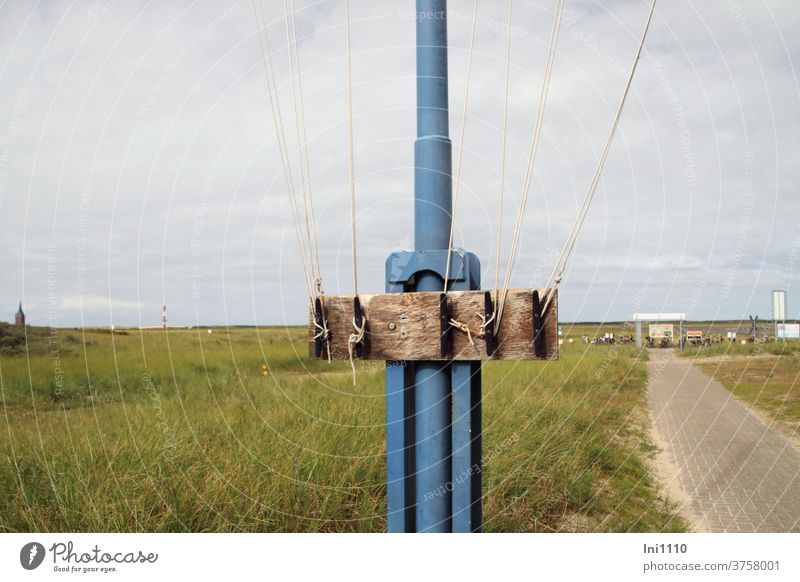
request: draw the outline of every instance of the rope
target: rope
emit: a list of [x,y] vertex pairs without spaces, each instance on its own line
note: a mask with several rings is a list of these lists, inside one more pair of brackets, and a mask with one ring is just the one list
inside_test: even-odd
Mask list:
[[470,344],[474,346],[474,342],[473,340],[471,331],[468,325],[464,323],[457,320],[451,318],[449,322],[450,326],[451,326],[464,332],[467,334]]
[[474,347],[474,342],[473,338],[484,338],[485,336],[487,326],[491,323],[494,318],[494,313],[488,320],[485,315],[479,312],[475,313],[481,320],[481,324],[479,330],[476,331],[471,328],[465,323],[455,319],[456,318],[450,318],[449,325],[467,334],[470,344]]
[[356,208],[354,166],[353,124],[352,103],[352,75],[351,54],[350,31],[350,1],[345,0],[346,12],[346,35],[347,57],[347,114],[348,136],[348,155],[351,217],[352,251],[353,273],[353,281],[354,295],[358,295],[357,255],[356,234]]
[[554,62],[558,36],[563,8],[564,0],[558,0],[552,25],[544,76],[543,77],[539,104],[535,120],[533,133],[526,171],[523,182],[522,195],[511,244],[508,264],[504,280],[503,292],[499,300],[497,310],[498,314],[495,323],[495,329],[499,328],[514,266],[516,259],[520,236],[521,228],[532,180],[534,162],[536,156],[549,89],[550,79]]
[[[349,0],[345,0],[346,16],[346,40],[347,62],[347,115],[348,137],[348,161],[351,215],[352,254],[353,274],[353,283],[354,295],[358,297],[357,247],[356,224],[356,205],[354,159],[354,150],[352,100],[352,68],[350,26],[351,21]],[[353,385],[356,386],[356,372],[354,360],[354,352],[356,347],[363,342],[367,322],[362,313],[361,326],[357,326],[355,316],[352,321],[355,332],[348,337],[348,352],[353,378]]]
[[330,334],[329,330],[327,326],[327,322],[323,316],[323,321],[322,325],[317,323],[316,319],[312,320],[314,324],[318,331],[314,337],[314,340],[321,339],[325,342],[327,353],[327,358],[329,363],[331,363],[331,359],[330,344],[329,340]]
[[477,315],[481,319],[480,332],[485,337],[485,331],[493,322],[495,320],[496,312],[493,312],[491,316],[487,319],[483,313],[478,312]]
[[366,327],[366,318],[362,318],[362,322],[360,328],[356,323],[355,316],[352,321],[352,323],[355,333],[351,334],[348,339],[348,354],[353,376],[353,385],[356,386],[356,372],[354,360],[354,348],[363,341]]
[[291,88],[295,117],[295,130],[298,147],[298,154],[300,170],[300,183],[305,213],[306,228],[309,241],[309,248],[311,268],[315,270],[315,277],[318,294],[323,295],[322,281],[316,232],[316,226],[311,187],[307,133],[304,118],[304,105],[300,67],[299,54],[297,47],[295,13],[293,0],[284,0],[284,16],[287,45],[288,68],[291,80]]
[[[296,108],[296,119],[300,127],[302,138],[302,150],[298,149],[300,165],[304,176],[305,187],[303,191],[305,196],[307,227],[310,232],[310,244],[313,251],[313,259],[316,269],[318,294],[323,295],[322,281],[317,240],[316,225],[310,176],[308,142],[304,113],[304,100],[302,86],[302,77],[296,35],[296,27],[294,1],[291,1],[292,42],[289,46],[287,37],[287,52],[291,45],[294,49],[294,57],[296,72],[297,92],[299,107],[299,114]],[[300,148],[300,142],[297,147]]]
[[508,6],[506,52],[505,83],[504,90],[503,133],[503,137],[501,151],[500,174],[499,193],[499,219],[496,249],[495,290],[495,305],[498,305],[500,270],[500,261],[502,238],[505,180],[505,175],[507,140],[508,117],[510,65],[511,47],[511,38],[512,0],[508,0]]
[[265,70],[266,88],[281,159],[281,164],[290,205],[290,209],[300,252],[309,301],[309,308],[313,313],[313,304],[312,297],[316,296],[314,283],[314,279],[311,273],[309,251],[304,243],[295,186],[290,163],[279,98],[268,37],[263,12],[263,7],[260,0],[256,0],[253,4],[263,64]]
[[[567,241],[561,252],[548,282],[547,289],[553,284],[556,288],[561,281],[568,261],[574,249],[578,234],[586,217],[590,205],[592,201],[611,147],[621,116],[627,96],[628,96],[652,18],[657,0],[653,0],[638,47],[636,55],[631,67],[624,90],[603,150],[588,188],[587,193]],[[547,310],[553,296],[551,291],[548,295],[543,307],[543,312]]]
[[448,293],[448,283],[451,267],[451,258],[454,242],[455,216],[455,210],[459,191],[461,170],[463,155],[463,147],[468,108],[474,42],[477,17],[477,12],[478,0],[474,0],[473,7],[472,20],[467,63],[466,84],[461,127],[455,176],[455,183],[452,201],[451,218],[449,240],[444,280],[444,292]]

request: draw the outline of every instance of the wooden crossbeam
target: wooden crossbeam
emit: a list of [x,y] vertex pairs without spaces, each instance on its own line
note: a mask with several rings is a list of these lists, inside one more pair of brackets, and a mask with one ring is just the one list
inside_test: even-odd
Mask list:
[[[452,291],[447,294],[447,307],[451,318],[466,325],[472,333],[472,344],[465,330],[445,325],[449,329],[448,354],[442,355],[440,315],[441,293],[427,292],[360,295],[359,299],[367,324],[360,359],[401,361],[406,360],[508,360],[558,359],[557,291],[553,289],[515,289],[508,292],[500,325],[494,336],[494,349],[491,356],[487,355],[486,340],[478,334],[482,321],[480,316],[485,314],[485,291]],[[327,323],[331,359],[349,359],[348,340],[354,332],[354,296],[326,296],[322,302],[324,317]],[[543,306],[549,294],[554,293],[546,311],[540,315],[544,339],[543,353],[537,357],[534,341],[534,291],[538,291]],[[315,338],[318,330],[313,320],[309,323],[310,357],[315,358]],[[327,359],[327,350],[323,348],[319,357]]]

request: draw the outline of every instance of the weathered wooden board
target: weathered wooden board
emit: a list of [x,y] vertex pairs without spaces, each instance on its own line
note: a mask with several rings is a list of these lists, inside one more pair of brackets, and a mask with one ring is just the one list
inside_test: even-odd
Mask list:
[[[440,348],[439,303],[441,294],[433,292],[363,295],[359,296],[367,321],[366,340],[361,359],[374,360],[508,360],[558,359],[558,335],[557,294],[555,290],[538,289],[543,305],[550,291],[555,294],[543,316],[545,335],[546,358],[537,358],[534,351],[533,338],[533,314],[532,289],[517,289],[508,291],[500,326],[495,338],[495,350],[491,357],[487,356],[485,339],[473,336],[474,345],[470,343],[466,333],[455,328],[451,332],[450,354],[442,358]],[[348,359],[348,340],[353,331],[353,296],[325,296],[323,304],[329,332],[332,359]],[[480,315],[484,313],[484,290],[472,291],[450,291],[447,296],[450,313],[453,318],[468,325],[473,330],[479,330],[481,323]],[[313,359],[315,327],[312,321],[309,326],[310,354]],[[324,349],[322,359],[328,355]]]

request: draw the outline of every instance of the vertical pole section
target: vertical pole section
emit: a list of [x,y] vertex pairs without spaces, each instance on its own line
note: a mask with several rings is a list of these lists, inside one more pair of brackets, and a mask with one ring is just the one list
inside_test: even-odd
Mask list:
[[[388,531],[393,532],[481,532],[481,362],[414,362],[388,362],[386,371],[387,499]],[[452,209],[451,144],[448,134],[447,45],[446,0],[417,0],[417,139],[415,143],[414,213],[415,217],[415,252],[393,252],[387,260],[386,292],[443,291],[448,252]],[[480,264],[474,253],[458,252],[458,276],[452,277],[450,288],[454,290],[480,289]]]
[[413,453],[413,376],[413,367],[410,371],[406,362],[387,362],[386,369],[386,467],[387,489],[387,521],[388,531],[394,533],[415,531],[413,507],[414,492],[413,470],[414,466]]
[[636,342],[636,347],[640,349],[642,348],[642,323],[639,319],[635,322]]
[[481,362],[452,362],[453,409],[452,434],[452,531],[458,533],[480,532],[482,527],[481,480],[482,467],[481,452]]
[[[448,114],[447,41],[446,0],[416,0],[417,138],[415,144],[415,176],[414,191],[415,247],[417,251],[448,249],[452,207],[451,148]],[[422,532],[451,532],[451,501],[450,497],[451,459],[451,384],[448,363],[423,361],[415,365],[416,467],[416,530]],[[416,291],[442,291],[444,283],[440,276],[428,271],[418,275]]]

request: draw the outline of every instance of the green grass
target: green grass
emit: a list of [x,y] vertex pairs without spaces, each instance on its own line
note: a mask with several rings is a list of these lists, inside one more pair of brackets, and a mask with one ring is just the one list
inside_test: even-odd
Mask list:
[[677,352],[680,356],[689,358],[719,356],[727,355],[734,356],[740,356],[763,355],[767,354],[776,355],[790,355],[800,352],[800,341],[789,341],[786,342],[747,343],[745,344],[726,342],[705,347],[693,348],[688,346],[682,351]]
[[[697,360],[696,365],[707,374],[717,380],[733,393],[748,403],[767,413],[768,416],[784,423],[790,434],[800,434],[800,349],[798,341],[789,343],[736,346],[742,350],[723,352],[725,357],[716,356]],[[710,355],[705,351],[701,351],[701,356]],[[767,349],[760,350],[759,346]]]
[[[2,403],[0,459],[0,531],[381,531],[385,529],[384,438],[384,391],[382,362],[360,362],[357,387],[353,387],[348,363],[308,362],[304,329],[217,329],[123,332],[38,330],[17,353],[0,353],[0,396]],[[682,531],[687,527],[658,492],[646,464],[653,451],[647,439],[647,417],[643,415],[644,365],[633,349],[568,345],[557,362],[497,362],[484,366],[484,518],[487,531]]]

